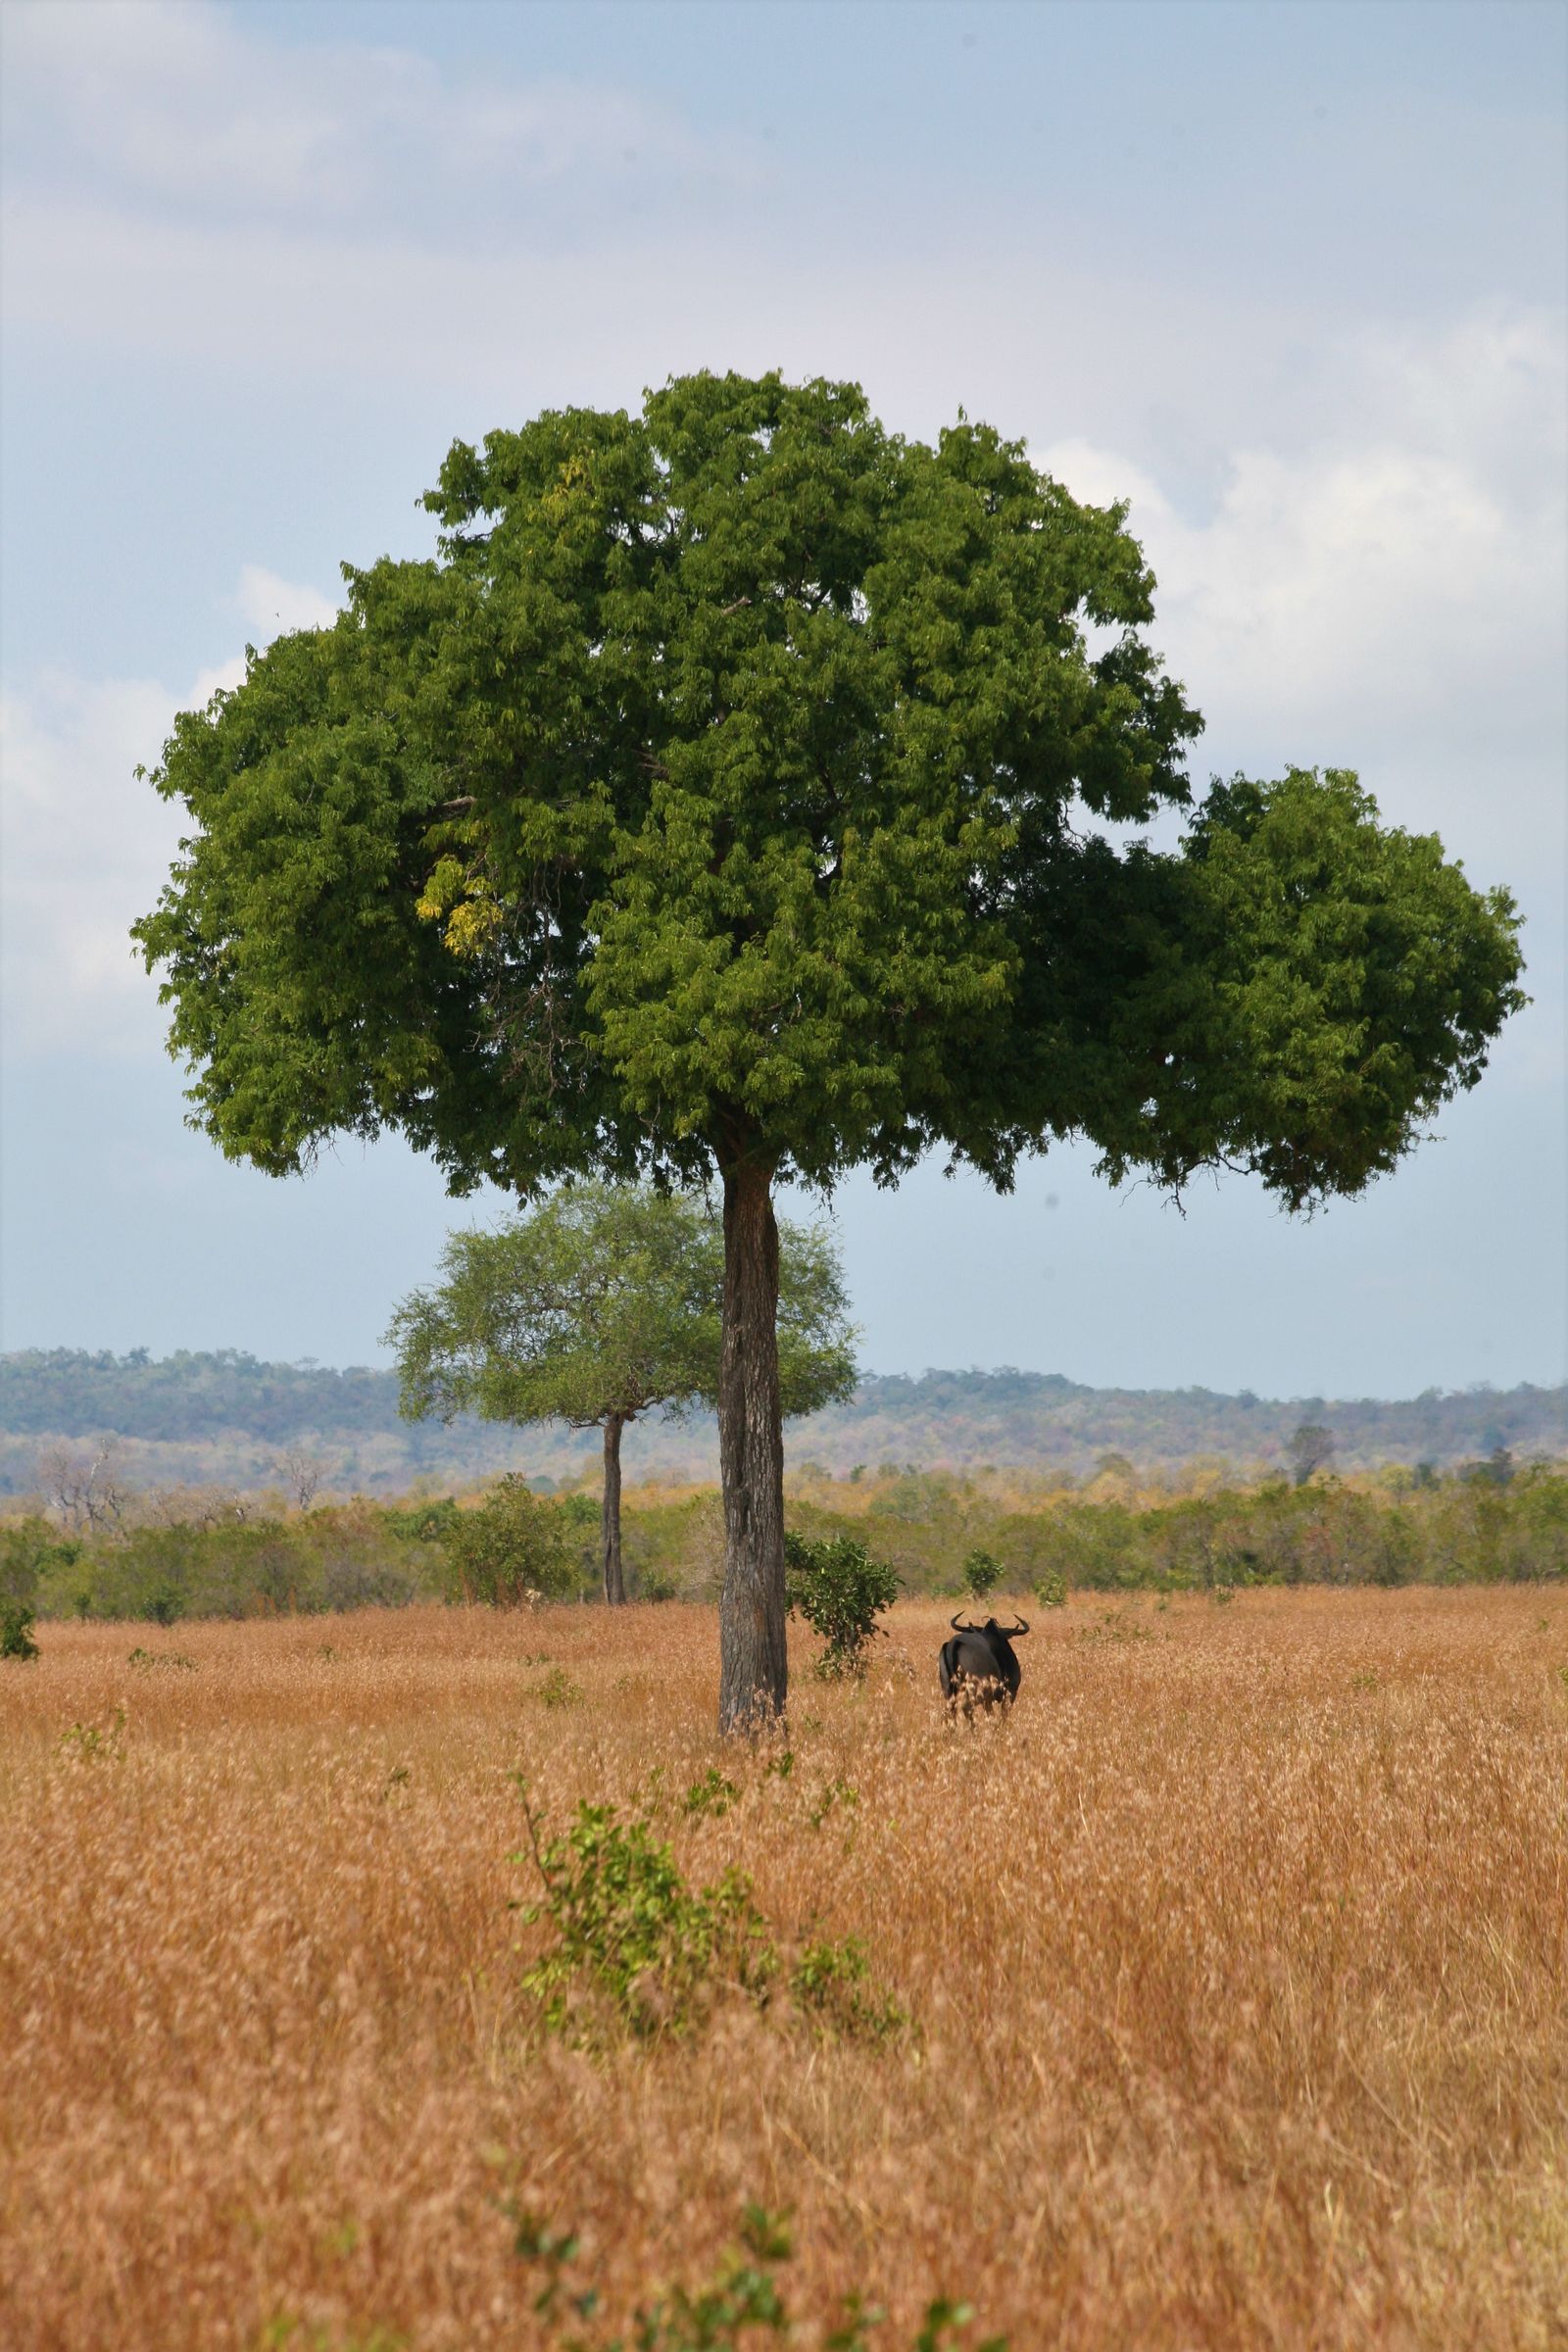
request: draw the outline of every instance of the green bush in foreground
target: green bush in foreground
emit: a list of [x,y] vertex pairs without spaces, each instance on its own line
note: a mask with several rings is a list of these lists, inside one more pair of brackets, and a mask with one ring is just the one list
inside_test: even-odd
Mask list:
[[[911,2022],[907,2011],[874,1984],[865,1948],[858,1937],[806,1939],[787,1969],[746,1874],[731,1867],[710,1886],[691,1888],[646,1816],[622,1821],[615,1807],[579,1802],[572,1825],[561,1836],[547,1839],[523,1780],[517,1776],[529,1845],[510,1858],[515,1866],[531,1863],[544,1888],[540,1899],[516,1906],[525,1925],[548,1921],[556,1936],[552,1949],[523,1972],[521,1987],[541,2001],[543,2026],[551,2033],[590,2039],[596,2024],[619,2025],[641,2039],[683,2033],[702,2021],[727,1992],[764,2007],[783,1984],[800,2018],[825,2036],[883,2043],[903,2033]],[[688,1818],[727,1813],[740,1796],[734,1785],[712,1771],[687,1790],[681,1809]]]
[[[795,2340],[797,2331],[774,2274],[793,2252],[786,2218],[750,2204],[743,2214],[738,2243],[725,2252],[708,2283],[693,2290],[675,2284],[637,2312],[633,2336],[592,2337],[576,2331],[560,2339],[572,2352],[734,2352],[757,2341],[759,2331],[774,2338]],[[513,2212],[515,2254],[543,2276],[534,2297],[535,2313],[574,2324],[592,2320],[598,2294],[579,2270],[579,2241],[574,2234],[550,2228],[531,2214]],[[942,2298],[930,2304],[908,2352],[1007,2352],[1007,2339],[997,2334],[973,2343],[968,2333],[973,2315],[968,2305]],[[820,2338],[826,2352],[872,2352],[873,2334],[886,2316],[857,2291],[844,2300],[837,2324]]]
[[515,1865],[531,1859],[544,1886],[543,1898],[520,1908],[525,1924],[547,1918],[557,1934],[555,1949],[523,1973],[523,1988],[541,1998],[548,2030],[568,2033],[574,2024],[574,1996],[582,1992],[604,1996],[614,2017],[640,2036],[682,2032],[724,1988],[738,1989],[753,1999],[764,1997],[777,1971],[777,1957],[745,1875],[730,1869],[709,1887],[688,1888],[666,1844],[656,1840],[646,1820],[619,1821],[615,1807],[579,1803],[574,1823],[564,1836],[542,1841],[541,1825],[518,1779],[531,1850],[510,1857]]

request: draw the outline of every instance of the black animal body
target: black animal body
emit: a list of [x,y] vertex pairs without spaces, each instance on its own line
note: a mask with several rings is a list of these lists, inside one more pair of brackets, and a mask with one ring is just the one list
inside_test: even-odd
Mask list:
[[1009,1705],[1016,1697],[1021,1683],[1021,1668],[1010,1642],[1031,1630],[1021,1618],[1013,1628],[1004,1628],[991,1618],[982,1626],[961,1623],[956,1616],[951,1621],[955,1635],[941,1648],[939,1667],[943,1696],[950,1706],[970,1710],[975,1706]]

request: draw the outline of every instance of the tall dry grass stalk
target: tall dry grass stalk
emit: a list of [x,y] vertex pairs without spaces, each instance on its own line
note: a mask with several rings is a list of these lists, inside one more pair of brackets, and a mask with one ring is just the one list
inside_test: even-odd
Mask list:
[[[782,2280],[809,2346],[851,2286],[884,2300],[899,2352],[930,2296],[961,2293],[1014,2347],[1559,2346],[1568,2340],[1568,1595],[1516,1591],[1248,1593],[1230,1605],[1076,1603],[1037,1627],[1013,1719],[950,1731],[935,1706],[936,1607],[903,1606],[864,1689],[818,1685],[799,1647],[789,1777],[716,1749],[713,1620],[698,1608],[397,1614],[172,1629],[49,1625],[38,1665],[0,1669],[0,2337],[16,2352],[238,2346],[364,2344],[378,2328],[425,2352],[546,2343],[508,2206],[577,2227],[611,2318],[662,2280],[704,2277],[748,2198],[794,2210],[797,2252]],[[557,1823],[581,1796],[626,1799],[658,1766],[673,1797],[716,1760],[742,1789],[723,1816],[661,1815],[694,1882],[741,1861],[780,1936],[858,1934],[919,2030],[885,2047],[824,2042],[784,2011],[725,2010],[693,2040],[587,2052],[545,2037],[517,1978],[545,1933],[518,1925],[519,1766]],[[581,1696],[544,1703],[554,1665]],[[128,1662],[133,1645],[194,1663]]]

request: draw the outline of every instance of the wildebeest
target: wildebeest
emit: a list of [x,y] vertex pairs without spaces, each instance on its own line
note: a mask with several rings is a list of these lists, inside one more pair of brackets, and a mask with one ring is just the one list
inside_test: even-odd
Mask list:
[[956,1616],[951,1620],[955,1635],[941,1648],[939,1667],[943,1697],[951,1705],[968,1710],[977,1705],[1010,1704],[1017,1694],[1021,1680],[1021,1668],[1010,1644],[1013,1640],[1030,1632],[1029,1624],[1020,1618],[1014,1628],[1002,1628],[992,1617],[982,1626],[961,1623]]

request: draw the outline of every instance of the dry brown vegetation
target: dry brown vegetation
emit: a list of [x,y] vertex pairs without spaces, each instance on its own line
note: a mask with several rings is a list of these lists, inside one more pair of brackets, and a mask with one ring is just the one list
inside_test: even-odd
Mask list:
[[[904,1605],[864,1688],[821,1686],[797,1648],[792,1772],[716,1746],[714,1620],[696,1606],[497,1615],[422,1608],[321,1622],[42,1627],[40,1662],[0,1667],[1,2336],[14,2350],[407,2344],[424,2352],[553,2342],[508,2208],[578,2227],[608,2325],[664,2279],[705,2278],[748,2198],[794,2211],[796,2249],[780,2286],[810,2346],[855,2286],[890,2307],[880,2343],[902,2352],[931,2296],[962,2293],[1017,2352],[1041,2346],[1557,2346],[1568,2340],[1568,1594],[1519,1590],[1243,1593],[1232,1604],[1079,1601],[1037,1624],[1013,1719],[950,1731],[934,1705],[938,1608]],[[694,1884],[741,1861],[779,1938],[858,1933],[916,2028],[882,2044],[825,2039],[785,2002],[728,2005],[689,2036],[575,2047],[545,2034],[518,1976],[547,1932],[520,1923],[518,1767],[559,1826],[581,1796],[628,1801],[658,1766],[657,1822]],[[680,1792],[715,1763],[740,1786],[728,1813],[687,1817]]]

